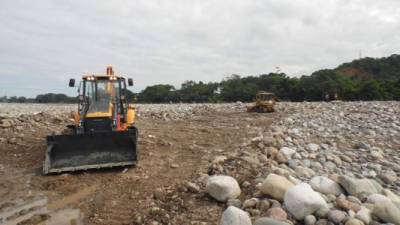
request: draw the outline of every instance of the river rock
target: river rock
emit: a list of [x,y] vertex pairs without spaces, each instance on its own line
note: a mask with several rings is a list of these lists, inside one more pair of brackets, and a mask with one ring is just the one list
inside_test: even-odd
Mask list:
[[373,206],[372,214],[379,218],[383,221],[388,223],[399,224],[400,224],[400,210],[392,201],[388,200],[380,200],[382,201],[377,201]]
[[306,183],[302,183],[290,188],[289,188],[285,194],[284,199],[284,204],[287,210],[298,220],[303,220],[305,216],[312,214],[317,211],[321,209],[327,209],[328,206],[324,199],[316,192],[311,188],[311,186]]
[[262,184],[260,188],[260,191],[264,194],[269,196],[280,201],[283,201],[284,196],[288,188],[295,186],[287,179],[285,177],[274,174],[269,174]]
[[355,218],[356,218],[362,221],[366,224],[369,224],[370,223],[372,219],[371,215],[371,211],[367,208],[365,207],[361,207],[361,208],[356,214]]
[[345,225],[364,225],[364,224],[363,222],[359,220],[354,218],[350,218],[350,219],[346,221]]
[[288,147],[282,147],[279,152],[283,154],[284,155],[289,159],[293,156],[292,155],[296,153],[297,152],[293,149]]
[[334,223],[335,224],[339,224],[346,218],[347,214],[345,212],[338,210],[330,210],[328,213],[328,220]]
[[304,224],[307,225],[314,225],[316,222],[317,221],[315,216],[313,215],[307,215],[304,219]]
[[262,217],[262,218],[257,219],[253,225],[289,225],[291,224],[278,220],[277,220],[270,218],[266,217]]
[[307,149],[312,152],[315,152],[319,150],[320,146],[314,143],[311,143],[307,145]]
[[330,179],[326,177],[320,176],[315,176],[310,180],[310,184],[311,186],[314,190],[324,194],[332,194],[337,196],[344,193],[343,189],[340,186],[340,185]]
[[358,212],[361,208],[361,206],[356,203],[350,201],[343,198],[338,197],[337,199],[336,197],[336,206],[341,209],[347,210],[351,210],[355,212]]
[[220,225],[250,225],[252,224],[249,216],[246,212],[238,208],[233,206],[229,206],[223,213],[221,218]]
[[339,178],[339,182],[340,184],[345,190],[348,194],[361,198],[362,198],[364,194],[368,195],[376,193],[380,193],[382,191],[382,187],[376,181],[369,179],[363,178],[365,179],[359,179],[353,178],[346,176],[340,176]]
[[212,196],[212,197],[221,202],[225,202],[230,199],[234,199],[238,197],[240,195],[241,191],[238,183],[233,177],[220,175],[215,175],[217,176],[210,176],[208,179],[206,187],[206,192]]
[[271,208],[267,210],[266,215],[267,217],[278,220],[285,221],[287,218],[287,214],[282,208],[276,207],[275,208]]

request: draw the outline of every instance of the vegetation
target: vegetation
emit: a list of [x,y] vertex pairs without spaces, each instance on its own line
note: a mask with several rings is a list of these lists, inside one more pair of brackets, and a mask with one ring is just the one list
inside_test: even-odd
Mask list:
[[[257,91],[267,91],[275,93],[280,100],[291,101],[316,101],[337,99],[344,100],[400,100],[400,55],[391,55],[393,56],[382,58],[372,58],[368,57],[343,64],[334,69],[326,69],[317,71],[308,76],[304,75],[300,77],[290,77],[283,73],[272,73],[255,76],[242,76],[234,74],[220,82],[211,82],[207,83],[191,81],[187,81],[182,84],[180,90],[169,84],[160,84],[146,87],[144,90],[136,94],[128,91],[126,98],[144,103],[193,102],[228,102],[241,101],[245,102],[252,101]],[[55,102],[66,102],[64,103],[76,102],[76,98],[70,97],[63,94],[50,94],[39,95],[34,99],[27,99],[23,97],[6,97],[0,98],[0,101],[15,102],[36,102],[40,103]]]
[[70,97],[64,94],[60,94],[49,93],[45,94],[37,95],[36,98],[16,97],[17,96],[8,97],[6,96],[0,97],[0,102],[19,103],[73,103],[77,102],[77,98],[75,97]]

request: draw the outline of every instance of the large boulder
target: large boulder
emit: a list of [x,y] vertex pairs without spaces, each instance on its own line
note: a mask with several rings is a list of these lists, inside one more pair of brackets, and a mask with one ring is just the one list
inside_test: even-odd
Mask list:
[[284,199],[284,204],[289,212],[298,220],[303,220],[305,216],[312,214],[317,211],[322,210],[320,211],[325,211],[329,208],[326,202],[321,196],[321,195],[314,191],[308,183],[302,183],[288,189],[285,194]]
[[328,178],[323,176],[315,176],[310,180],[310,184],[313,189],[318,192],[325,194],[332,194],[337,196],[344,193],[343,189],[341,188],[339,184]]
[[221,218],[220,225],[252,225],[251,220],[248,214],[244,211],[238,208],[233,206],[229,206],[223,213]]
[[375,202],[373,206],[372,214],[379,218],[383,221],[388,223],[399,224],[400,224],[400,210],[392,201],[388,200],[380,200],[376,202]]
[[266,217],[262,217],[262,218],[257,219],[254,224],[255,225],[290,225],[289,223],[282,221]]
[[206,192],[212,196],[212,197],[221,202],[225,202],[230,199],[234,199],[238,197],[240,195],[241,191],[241,190],[238,183],[233,177],[220,175],[215,175],[217,176],[210,176],[207,181],[206,188]]
[[286,192],[289,188],[295,186],[289,180],[282,176],[281,176],[274,174],[269,174],[260,187],[260,191],[264,194],[269,196],[279,201],[283,201],[284,196]]
[[361,199],[366,195],[367,196],[371,194],[380,193],[382,190],[382,186],[374,180],[368,179],[359,179],[353,178],[346,176],[340,176],[339,178],[339,182],[340,184],[345,190],[348,194],[355,196]]
[[382,192],[384,196],[385,195],[387,197],[393,202],[400,208],[400,196],[397,195],[388,189],[384,189]]

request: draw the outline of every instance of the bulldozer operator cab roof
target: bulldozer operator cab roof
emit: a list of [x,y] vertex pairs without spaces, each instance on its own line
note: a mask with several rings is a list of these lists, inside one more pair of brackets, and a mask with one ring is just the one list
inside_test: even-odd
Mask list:
[[259,100],[265,101],[275,99],[275,95],[273,93],[267,92],[260,92],[256,94],[256,99]]

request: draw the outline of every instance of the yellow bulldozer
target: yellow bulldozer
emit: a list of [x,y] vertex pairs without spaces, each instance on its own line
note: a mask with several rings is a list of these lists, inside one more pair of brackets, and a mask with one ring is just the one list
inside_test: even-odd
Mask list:
[[[135,165],[138,159],[138,151],[137,147],[138,135],[138,129],[134,126],[135,122],[135,110],[134,106],[128,103],[127,95],[127,86],[125,78],[114,74],[113,68],[109,66],[104,75],[84,75],[78,89],[79,97],[78,108],[77,112],[73,112],[71,116],[74,122],[67,126],[66,132],[60,135],[53,135],[47,136],[47,147],[43,169],[44,174],[99,168]],[[70,79],[69,84],[70,87],[75,87],[75,79]],[[131,78],[127,80],[129,86],[133,86],[133,82]]]
[[274,112],[274,106],[276,102],[276,98],[274,94],[273,93],[261,91],[256,94],[255,102],[250,106],[247,107],[247,112],[254,112],[263,113],[270,112]]

